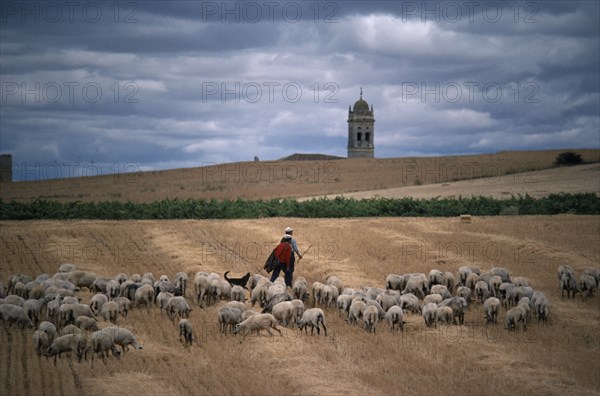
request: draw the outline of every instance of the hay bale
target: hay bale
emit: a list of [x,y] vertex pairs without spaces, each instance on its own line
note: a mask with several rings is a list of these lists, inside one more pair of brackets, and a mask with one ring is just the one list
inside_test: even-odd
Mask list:
[[471,223],[471,215],[465,214],[464,215],[460,215],[460,219],[462,223]]

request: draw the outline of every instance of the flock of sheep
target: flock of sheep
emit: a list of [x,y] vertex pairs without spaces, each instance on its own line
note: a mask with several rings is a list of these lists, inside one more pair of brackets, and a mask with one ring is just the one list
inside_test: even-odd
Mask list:
[[[119,316],[126,317],[132,308],[144,308],[148,311],[155,305],[174,322],[178,319],[179,339],[187,346],[192,345],[195,338],[193,326],[189,318],[192,310],[185,296],[191,293],[196,304],[203,309],[222,300],[228,301],[218,308],[216,320],[222,333],[242,334],[240,343],[249,335],[263,330],[272,335],[272,329],[282,335],[279,325],[296,327],[301,330],[328,334],[324,310],[333,309],[351,325],[359,324],[368,332],[375,333],[379,322],[386,321],[391,331],[404,329],[404,314],[421,314],[427,327],[443,324],[463,324],[466,311],[473,302],[483,305],[485,324],[496,324],[501,310],[505,309],[505,327],[512,331],[520,323],[525,329],[533,313],[539,322],[547,322],[551,305],[543,292],[534,290],[523,277],[512,277],[505,268],[493,268],[485,274],[475,267],[461,266],[456,274],[433,269],[429,273],[389,274],[384,288],[365,286],[356,289],[345,287],[341,279],[335,276],[326,277],[325,283],[315,282],[310,286],[304,277],[298,277],[289,291],[280,277],[274,282],[259,274],[246,276],[242,284],[233,284],[214,273],[198,272],[193,279],[193,291],[187,292],[188,275],[184,272],[176,273],[173,282],[164,274],[156,281],[152,273],[128,275],[120,274],[113,278],[99,277],[93,272],[78,270],[74,264],[63,264],[55,275],[42,274],[36,278],[20,274],[10,275],[7,291],[0,281],[0,317],[7,332],[13,323],[22,328],[36,328],[33,337],[36,354],[56,359],[66,352],[74,353],[80,361],[113,355],[118,358],[131,346],[142,349],[134,334],[126,328],[116,325]],[[600,268],[585,268],[577,283],[574,270],[566,264],[558,268],[559,288],[571,298],[577,293],[590,297],[600,286]],[[76,293],[84,287],[95,294],[84,305]],[[110,326],[100,329],[97,321],[100,316]]]

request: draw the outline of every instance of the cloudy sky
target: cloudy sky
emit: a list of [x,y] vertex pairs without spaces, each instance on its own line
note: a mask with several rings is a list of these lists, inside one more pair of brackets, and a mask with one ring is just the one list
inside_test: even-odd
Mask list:
[[13,154],[15,179],[23,179],[199,166],[212,163],[280,158],[296,152],[346,156],[348,107],[358,99],[361,85],[364,99],[374,107],[376,157],[480,153],[496,151],[600,146],[599,82],[600,54],[598,1],[471,2],[353,1],[263,1],[254,2],[164,1],[27,2],[2,0],[0,12],[1,152]]

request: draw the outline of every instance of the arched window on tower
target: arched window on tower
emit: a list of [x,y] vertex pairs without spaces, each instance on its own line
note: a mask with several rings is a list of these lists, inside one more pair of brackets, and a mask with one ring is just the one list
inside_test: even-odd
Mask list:
[[368,132],[366,133],[365,134],[365,141],[368,143],[370,143],[370,133]]
[[357,134],[357,141],[358,141],[360,142],[362,138],[362,134],[363,133],[359,132]]

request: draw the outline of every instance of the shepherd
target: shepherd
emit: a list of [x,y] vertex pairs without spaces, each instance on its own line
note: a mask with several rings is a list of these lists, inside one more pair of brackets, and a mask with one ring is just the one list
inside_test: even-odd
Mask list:
[[281,241],[274,251],[274,254],[278,261],[278,265],[275,266],[271,278],[271,282],[273,282],[277,279],[279,275],[282,270],[284,271],[284,280],[287,287],[292,287],[293,269],[291,265],[293,255],[292,246],[292,236],[286,233],[281,240]]

